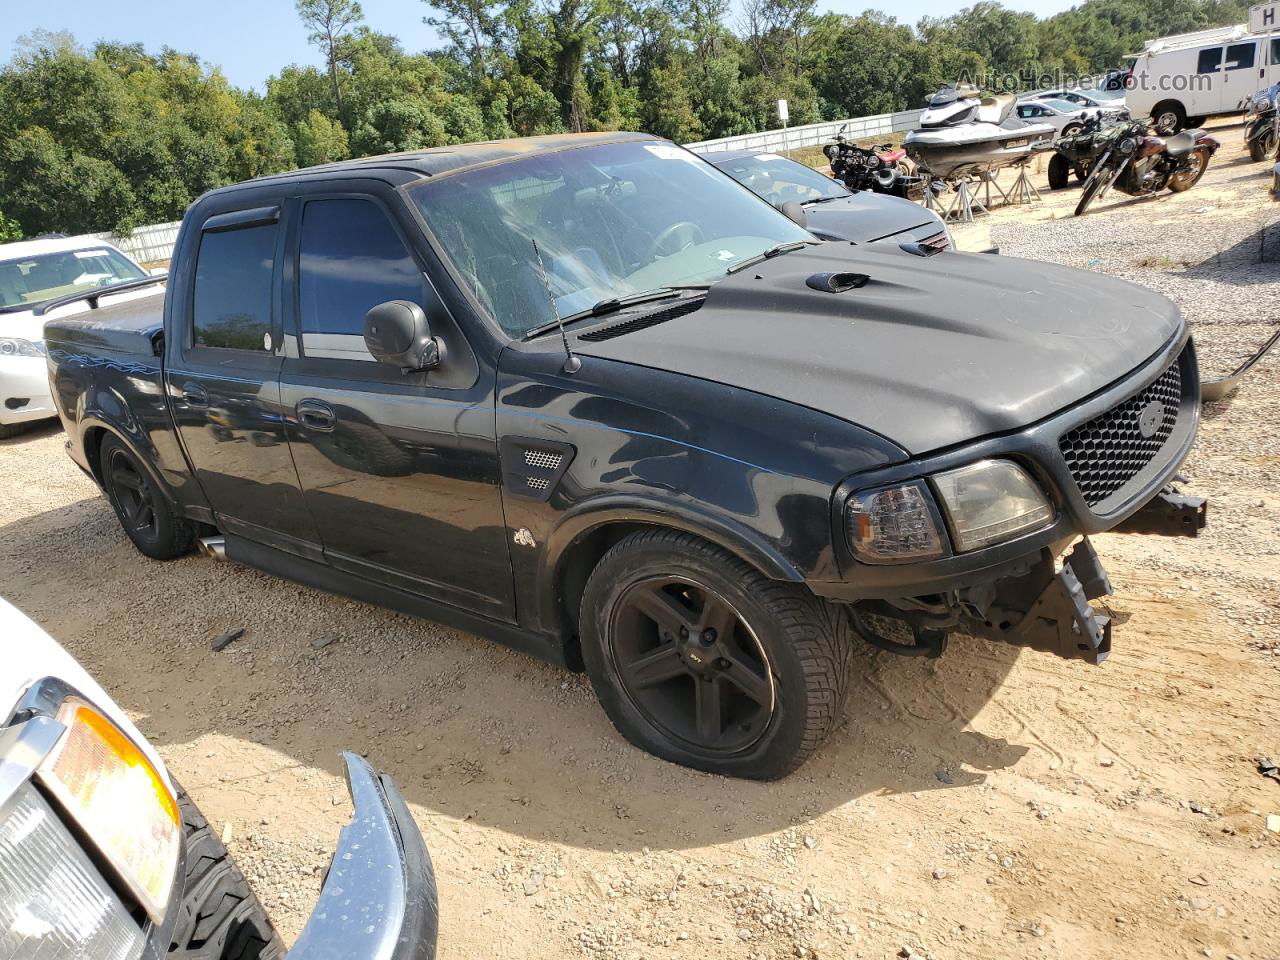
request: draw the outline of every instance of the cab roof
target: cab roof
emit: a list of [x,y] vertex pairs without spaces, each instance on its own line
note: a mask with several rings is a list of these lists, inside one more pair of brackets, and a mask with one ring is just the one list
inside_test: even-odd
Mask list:
[[651,135],[627,132],[605,132],[549,135],[453,145],[352,159],[260,177],[245,183],[254,185],[282,179],[305,178],[318,174],[365,173],[395,170],[416,173],[422,176],[438,176],[485,164],[588,146],[629,141],[648,141],[664,139]]

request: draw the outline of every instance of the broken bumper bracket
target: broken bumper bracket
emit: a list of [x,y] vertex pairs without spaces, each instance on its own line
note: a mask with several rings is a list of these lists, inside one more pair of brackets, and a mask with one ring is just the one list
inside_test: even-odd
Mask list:
[[1111,618],[1094,612],[1088,600],[1112,593],[1111,585],[1091,544],[1085,539],[1068,556],[1062,567],[1036,599],[1009,639],[1021,644],[1068,659],[1080,659],[1095,665],[1102,663],[1111,652]]
[[1132,515],[1113,528],[1112,532],[1166,536],[1183,536],[1196,537],[1207,524],[1207,499],[1183,495],[1174,486],[1167,486]]

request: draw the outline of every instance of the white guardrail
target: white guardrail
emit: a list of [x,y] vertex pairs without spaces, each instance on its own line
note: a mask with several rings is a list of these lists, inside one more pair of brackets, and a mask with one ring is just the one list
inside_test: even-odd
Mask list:
[[109,232],[93,234],[97,239],[105,240],[115,245],[139,263],[147,264],[170,259],[176,242],[180,221],[137,227],[128,238],[117,237]]
[[735,150],[748,150],[762,152],[782,152],[788,149],[817,146],[828,142],[836,136],[842,126],[846,126],[845,136],[852,140],[861,140],[916,129],[922,110],[901,112],[847,119],[753,133],[686,144],[686,148],[698,154]]
[[[921,111],[917,110],[826,122],[722,138],[686,144],[689,150],[700,154],[734,150],[749,150],[761,152],[783,152],[789,149],[817,146],[832,140],[844,125],[847,138],[862,140],[916,129]],[[170,259],[177,237],[180,221],[136,228],[130,237],[120,238],[108,233],[93,234],[96,238],[110,241],[140,263],[149,264]]]

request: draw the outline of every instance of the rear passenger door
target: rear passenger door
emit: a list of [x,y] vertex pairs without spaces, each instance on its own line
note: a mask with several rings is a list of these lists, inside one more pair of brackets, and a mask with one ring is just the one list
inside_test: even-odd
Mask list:
[[175,330],[177,342],[167,345],[167,377],[171,407],[181,441],[222,531],[303,555],[318,554],[315,530],[301,497],[284,429],[279,377],[283,354],[279,306],[279,282],[283,245],[279,205],[217,213],[204,221],[195,238],[185,237],[177,255],[181,262],[193,263],[169,289],[170,330]]
[[1223,100],[1222,109],[1229,111],[1242,108],[1244,104],[1259,88],[1258,66],[1260,45],[1257,40],[1251,39],[1242,42],[1226,45],[1223,62]]
[[[513,586],[500,497],[500,473],[496,446],[492,369],[486,376],[429,280],[414,248],[412,220],[397,218],[400,196],[369,183],[347,192],[326,191],[296,198],[290,205],[289,273],[286,283],[287,353],[282,372],[282,400],[290,421],[290,441],[305,501],[316,522],[327,562],[341,570],[498,619],[514,620]],[[397,299],[419,303],[444,347],[440,368],[410,373],[376,362],[363,343],[364,315],[375,305]]]

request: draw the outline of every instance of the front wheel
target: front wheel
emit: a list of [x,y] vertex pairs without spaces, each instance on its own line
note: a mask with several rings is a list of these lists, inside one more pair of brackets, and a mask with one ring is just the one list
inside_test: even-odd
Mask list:
[[1091,174],[1083,190],[1082,195],[1074,211],[1075,216],[1082,215],[1096,196],[1110,185],[1115,176],[1115,169],[1109,166],[1104,169],[1096,170]]
[[1274,127],[1269,124],[1267,130],[1249,140],[1248,147],[1250,159],[1254,162],[1262,162],[1275,154],[1277,142]]
[[1048,184],[1051,189],[1058,190],[1066,188],[1069,182],[1071,170],[1071,164],[1061,153],[1055,153],[1048,163]]
[[187,851],[182,898],[168,954],[169,960],[278,960],[284,956],[285,950],[265,911],[223,844],[185,791],[178,789],[177,803],[182,818]]
[[818,749],[839,720],[848,683],[849,657],[854,645],[847,617],[795,584],[772,581],[735,556],[684,532],[651,529],[626,536],[601,559],[585,587],[581,610],[582,655],[597,696],[614,725],[631,743],[666,760],[718,774],[762,780],[777,779],[797,769]]
[[1193,151],[1187,158],[1187,167],[1172,176],[1168,184],[1170,190],[1174,192],[1184,192],[1194,186],[1203,177],[1209,162],[1210,152],[1206,147]]
[[132,452],[116,436],[107,436],[102,442],[99,454],[99,461],[103,487],[125,532],[140,552],[153,559],[168,560],[189,552],[194,544],[195,530],[190,521],[176,513],[166,496]]

